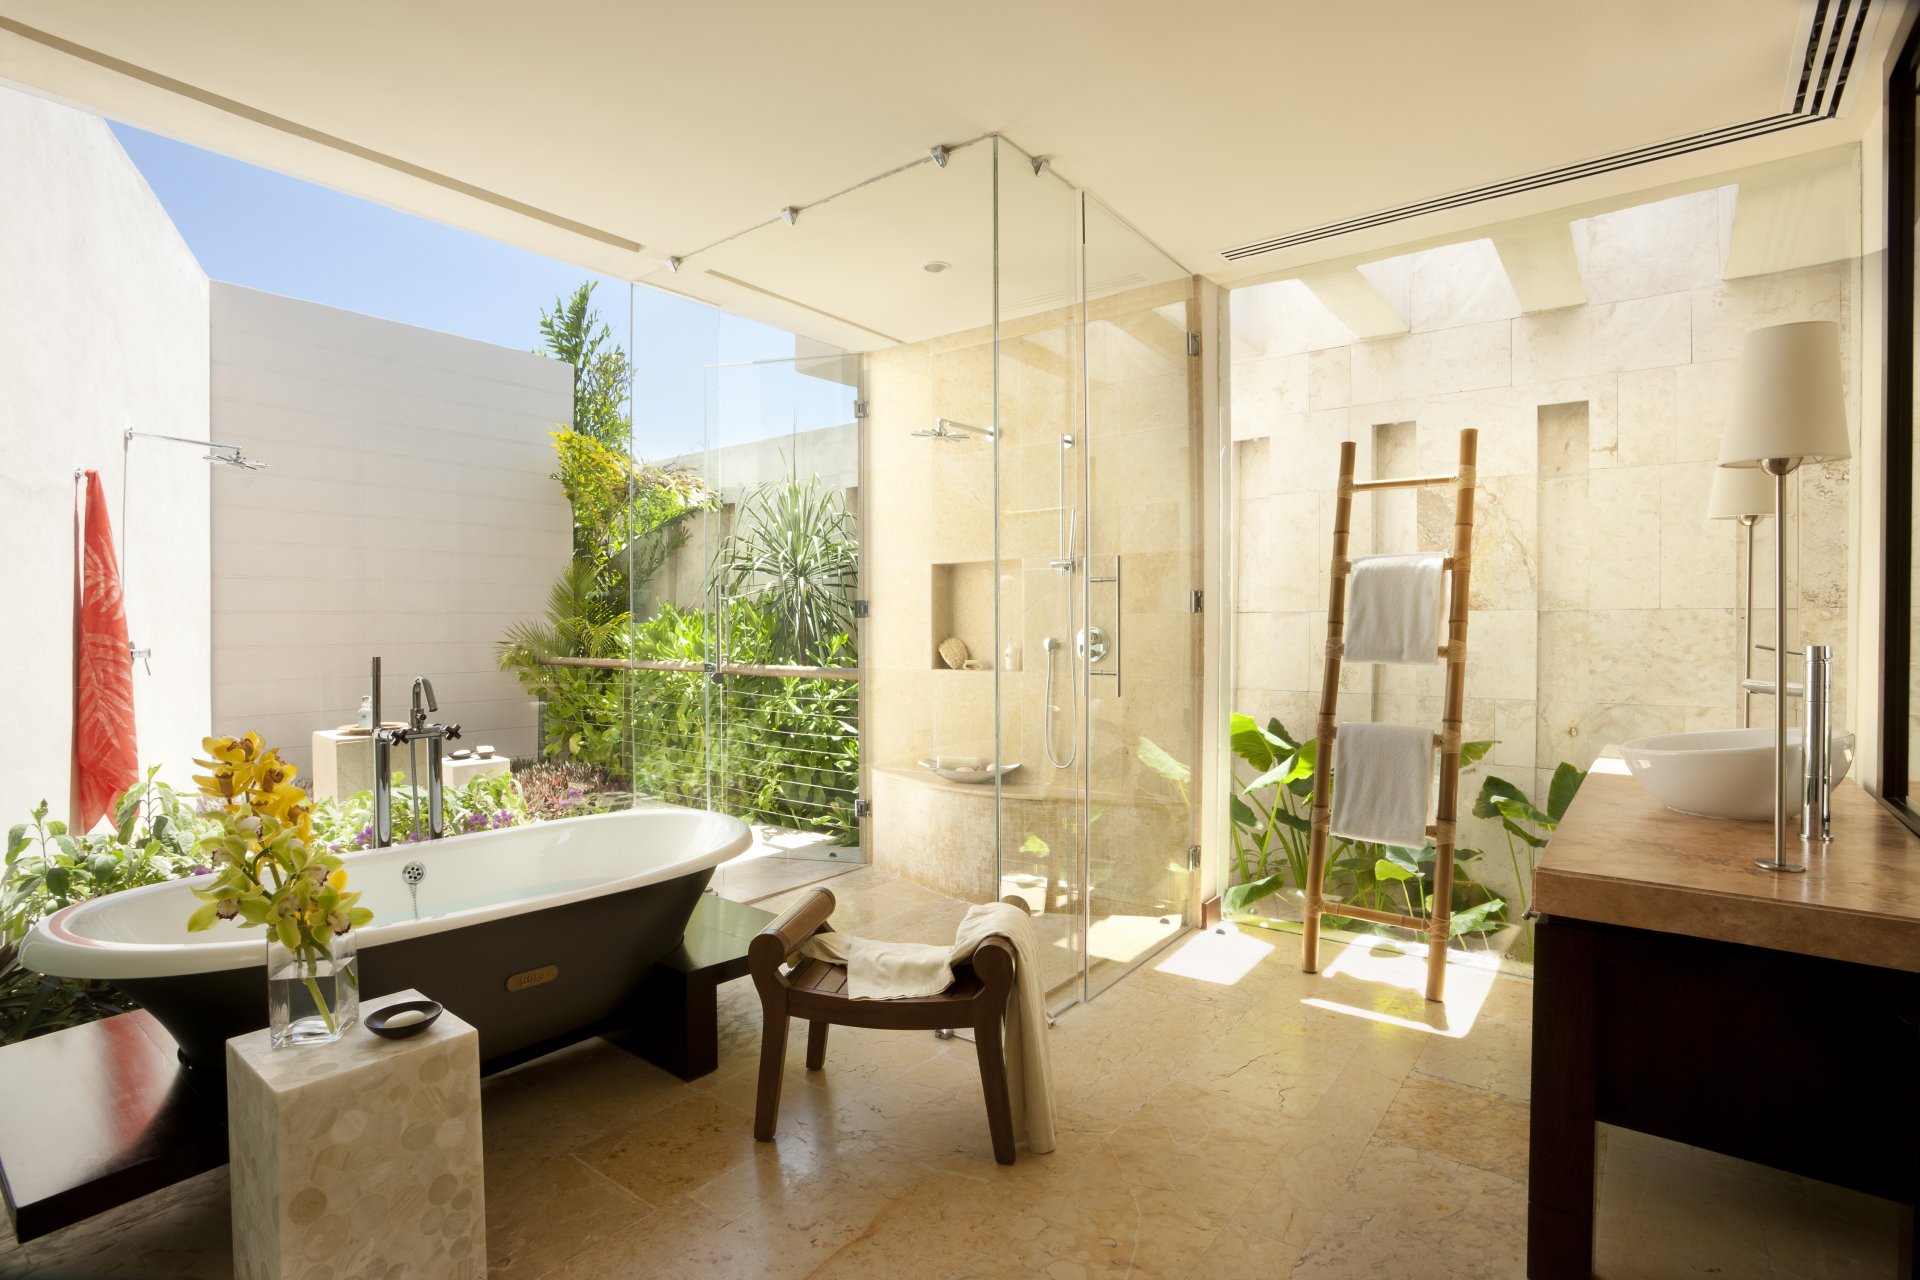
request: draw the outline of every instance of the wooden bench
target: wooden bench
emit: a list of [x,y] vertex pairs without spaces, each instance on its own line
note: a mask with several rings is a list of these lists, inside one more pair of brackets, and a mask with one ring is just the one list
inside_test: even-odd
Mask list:
[[644,980],[637,1002],[644,1016],[607,1037],[615,1043],[684,1080],[690,1081],[716,1070],[718,1062],[717,987],[724,982],[749,975],[749,947],[754,937],[775,918],[771,912],[704,893],[693,913],[680,947],[655,964]]
[[[919,998],[857,1000],[846,994],[847,967],[804,958],[788,973],[781,968],[807,937],[826,930],[835,902],[830,891],[819,887],[766,927],[752,941],[749,966],[763,1005],[764,1025],[754,1133],[758,1141],[773,1141],[777,1124],[790,1018],[808,1020],[807,1070],[823,1068],[829,1027],[834,1024],[893,1030],[946,1030],[967,1027],[974,1033],[991,1138],[997,1163],[1015,1163],[1015,1143],[1006,1065],[1002,1048],[1003,1017],[1014,980],[1015,956],[1012,944],[1000,936],[984,939],[969,962],[955,965],[955,982],[941,994]],[[1024,900],[1012,895],[1004,900],[1027,910]]]
[[177,1060],[177,1044],[149,1013],[137,1010],[0,1048],[0,1184],[15,1237],[26,1242],[228,1162],[224,1108],[194,1094]]

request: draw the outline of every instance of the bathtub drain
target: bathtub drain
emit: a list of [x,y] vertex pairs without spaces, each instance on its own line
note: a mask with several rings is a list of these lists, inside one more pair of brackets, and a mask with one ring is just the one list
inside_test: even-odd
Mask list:
[[419,920],[418,901],[418,887],[427,872],[423,863],[419,861],[410,861],[403,868],[403,877],[408,886],[412,900],[413,916],[415,920]]

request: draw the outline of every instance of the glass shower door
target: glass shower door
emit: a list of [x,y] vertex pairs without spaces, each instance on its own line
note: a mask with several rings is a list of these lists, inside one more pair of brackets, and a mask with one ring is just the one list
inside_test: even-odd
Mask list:
[[1197,839],[1194,783],[1200,748],[1201,632],[1196,593],[1201,581],[1196,350],[1188,337],[1200,331],[1192,277],[1093,198],[1083,194],[1083,453],[1086,476],[1084,605],[1073,642],[1085,681],[1086,997],[1096,996],[1180,933],[1192,918]]

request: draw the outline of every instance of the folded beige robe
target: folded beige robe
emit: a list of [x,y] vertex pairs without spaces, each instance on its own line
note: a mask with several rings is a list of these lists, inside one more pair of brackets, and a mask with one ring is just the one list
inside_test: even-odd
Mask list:
[[1002,935],[1012,943],[1016,956],[1015,986],[1009,997],[1002,1036],[1016,1137],[1025,1137],[1034,1153],[1052,1152],[1056,1144],[1056,1114],[1047,1031],[1048,1027],[1039,948],[1029,914],[1017,906],[999,902],[971,907],[961,922],[952,946],[883,942],[840,933],[815,934],[801,945],[800,954],[848,967],[848,995],[856,999],[894,999],[930,996],[946,990],[953,982],[952,965],[967,960],[986,938]]

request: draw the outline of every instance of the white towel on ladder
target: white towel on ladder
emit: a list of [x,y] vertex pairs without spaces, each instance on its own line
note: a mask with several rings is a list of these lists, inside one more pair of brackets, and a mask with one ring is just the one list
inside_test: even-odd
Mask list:
[[1417,664],[1432,664],[1438,660],[1444,592],[1443,573],[1444,557],[1436,552],[1357,557],[1353,562],[1349,584],[1349,614],[1343,634],[1344,660],[1351,662]]
[[1335,740],[1333,797],[1330,833],[1353,839],[1419,849],[1425,844],[1434,777],[1434,733],[1430,727],[1364,723],[1339,723]]

